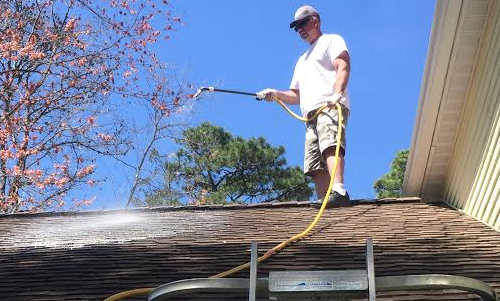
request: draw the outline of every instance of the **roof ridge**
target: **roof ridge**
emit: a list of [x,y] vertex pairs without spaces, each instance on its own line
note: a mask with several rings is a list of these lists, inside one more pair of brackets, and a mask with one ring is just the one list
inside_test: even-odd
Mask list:
[[[7,214],[0,214],[0,218],[19,217],[34,217],[57,216],[89,215],[98,214],[117,213],[121,212],[125,213],[130,212],[162,212],[175,211],[198,210],[235,210],[261,208],[270,208],[303,207],[310,206],[312,202],[308,201],[289,201],[285,202],[265,202],[249,204],[223,204],[201,205],[162,206],[154,207],[123,208],[82,211],[60,211],[38,212],[22,212]],[[402,198],[365,199],[351,200],[354,206],[368,204],[380,204],[403,203],[421,202],[422,200],[416,197],[406,197]]]

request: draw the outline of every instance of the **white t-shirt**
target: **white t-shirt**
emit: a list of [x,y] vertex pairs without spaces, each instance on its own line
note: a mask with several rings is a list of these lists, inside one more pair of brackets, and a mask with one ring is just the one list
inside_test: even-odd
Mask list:
[[[290,89],[298,89],[300,92],[300,108],[304,117],[311,111],[320,107],[334,95],[334,85],[336,81],[336,73],[333,62],[343,51],[348,51],[344,40],[340,35],[334,34],[322,34],[310,47],[298,60],[296,64],[294,74],[290,85]],[[340,101],[346,108],[350,109],[349,96],[346,89]]]

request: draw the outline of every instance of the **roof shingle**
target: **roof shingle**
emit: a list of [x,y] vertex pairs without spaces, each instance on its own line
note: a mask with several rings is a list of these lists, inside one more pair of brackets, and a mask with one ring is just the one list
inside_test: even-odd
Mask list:
[[[284,240],[304,230],[319,212],[304,202],[273,205],[184,207],[171,207],[100,212],[23,214],[0,216],[0,297],[5,300],[101,300],[120,291],[143,287],[153,287],[179,279],[209,277],[250,260],[250,241],[258,241],[260,255]],[[416,274],[449,274],[474,278],[488,283],[500,294],[500,234],[476,220],[442,204],[429,204],[413,199],[400,199],[375,202],[362,202],[355,206],[328,210],[308,236],[286,248],[259,266],[259,277],[268,277],[268,271],[365,269],[365,239],[371,237],[374,243],[375,268],[376,276],[390,276]],[[378,300],[475,300],[475,296],[453,290],[446,291],[378,293]],[[205,294],[197,300],[223,299],[234,300],[236,295],[217,296]],[[234,277],[248,277],[248,271],[237,273]],[[248,299],[248,295],[241,295],[241,299]]]

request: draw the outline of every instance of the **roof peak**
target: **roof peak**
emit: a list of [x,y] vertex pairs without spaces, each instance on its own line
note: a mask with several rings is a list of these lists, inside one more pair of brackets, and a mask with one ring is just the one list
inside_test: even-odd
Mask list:
[[[91,210],[87,211],[61,211],[39,212],[21,212],[9,214],[0,214],[0,218],[17,217],[35,217],[58,216],[69,216],[103,214],[124,212],[160,212],[177,211],[200,210],[245,210],[250,209],[273,208],[300,207],[310,207],[312,202],[308,201],[290,201],[288,202],[266,202],[250,204],[224,204],[202,205],[161,206],[155,207],[122,208],[112,209]],[[351,200],[354,206],[369,204],[382,204],[416,202],[420,202],[422,199],[415,197],[407,197],[403,198],[366,199]]]

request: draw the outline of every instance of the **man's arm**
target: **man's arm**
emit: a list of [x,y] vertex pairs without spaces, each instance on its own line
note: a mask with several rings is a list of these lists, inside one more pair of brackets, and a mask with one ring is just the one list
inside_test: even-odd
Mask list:
[[300,95],[299,90],[293,89],[286,91],[276,91],[276,97],[280,100],[288,104],[299,104],[300,102]]
[[343,95],[346,89],[348,83],[350,71],[350,57],[347,51],[343,51],[333,62],[336,73],[336,81],[334,85],[334,93],[338,94]]
[[299,104],[300,102],[300,93],[298,89],[293,89],[286,91],[280,91],[273,89],[266,89],[262,91],[257,94],[261,94],[265,95],[265,99],[268,101],[272,101],[277,98],[283,102],[289,104]]

